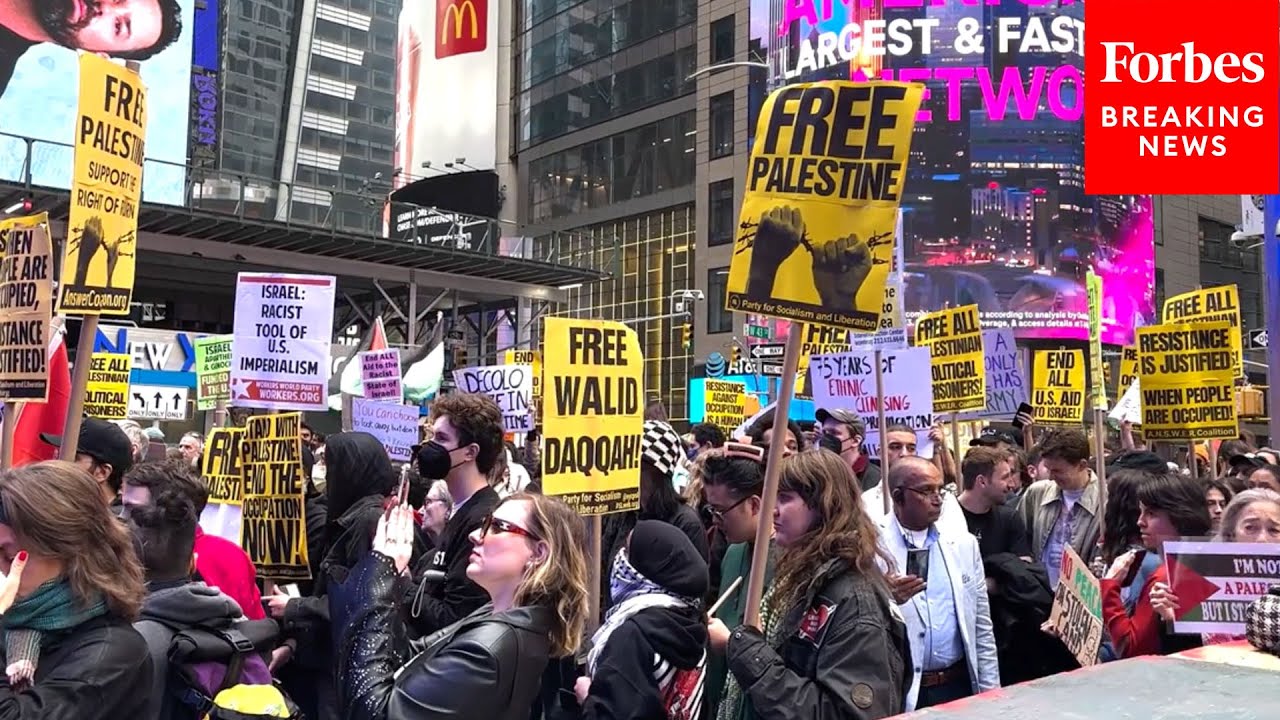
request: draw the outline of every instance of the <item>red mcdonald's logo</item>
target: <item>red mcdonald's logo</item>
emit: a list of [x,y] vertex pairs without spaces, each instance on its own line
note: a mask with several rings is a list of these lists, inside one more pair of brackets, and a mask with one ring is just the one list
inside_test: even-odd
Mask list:
[[487,47],[488,29],[488,5],[491,0],[436,0],[436,20],[437,34],[435,46],[435,58],[440,59],[462,54],[484,51]]

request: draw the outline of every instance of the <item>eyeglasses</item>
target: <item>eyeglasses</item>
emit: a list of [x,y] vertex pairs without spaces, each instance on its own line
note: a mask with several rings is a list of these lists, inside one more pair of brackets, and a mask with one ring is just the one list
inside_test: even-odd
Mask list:
[[906,487],[904,488],[926,499],[941,499],[943,495],[943,491],[942,488],[930,488]]
[[715,518],[720,519],[744,503],[752,497],[750,495],[741,499],[726,509],[722,510],[709,505],[707,507],[708,512]]
[[542,540],[537,535],[513,523],[497,518],[492,515],[487,515],[480,528],[480,537],[483,538],[488,536],[492,532],[496,534],[508,533],[522,536],[535,541]]

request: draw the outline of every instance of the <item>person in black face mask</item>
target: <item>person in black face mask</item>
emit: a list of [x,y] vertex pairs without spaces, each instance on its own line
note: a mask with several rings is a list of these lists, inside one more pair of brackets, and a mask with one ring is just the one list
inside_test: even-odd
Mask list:
[[419,473],[425,481],[445,480],[454,503],[453,512],[434,549],[413,566],[413,579],[405,602],[410,614],[409,627],[420,636],[426,636],[463,618],[490,600],[484,590],[466,577],[466,569],[473,546],[468,537],[499,504],[499,496],[488,484],[488,476],[504,448],[501,410],[488,395],[452,393],[435,399],[431,410],[432,439],[421,446],[416,457]]

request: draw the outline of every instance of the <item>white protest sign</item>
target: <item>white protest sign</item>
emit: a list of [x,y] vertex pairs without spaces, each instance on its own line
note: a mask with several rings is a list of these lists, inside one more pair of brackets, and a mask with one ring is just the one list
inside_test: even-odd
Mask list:
[[893,263],[886,280],[884,300],[878,330],[874,333],[850,333],[850,348],[857,350],[878,349],[883,350],[904,348],[908,346],[905,319],[903,308],[904,276],[902,213],[899,209],[897,217]]
[[336,282],[333,276],[253,273],[239,273],[237,280],[230,386],[232,405],[242,407],[288,410],[327,410],[327,389]]
[[1140,380],[1135,377],[1131,384],[1109,414],[1109,418],[1120,423],[1127,421],[1135,425],[1140,425],[1142,421]]
[[1021,404],[1028,401],[1029,392],[1023,351],[1016,346],[1012,329],[983,329],[984,357],[986,372],[986,391],[987,405],[984,410],[957,414],[960,421],[994,420],[1006,422],[1011,421]]
[[363,398],[353,397],[351,405],[352,415],[352,431],[370,433],[381,442],[392,461],[407,462],[411,459],[411,446],[418,443],[419,435],[418,423],[419,417],[419,407],[375,401]]
[[[880,457],[879,409],[875,374],[874,351],[858,351],[826,355],[816,355],[811,358],[809,371],[815,407],[829,410],[844,409],[859,415],[868,427],[864,444],[867,454],[874,458]],[[915,430],[917,438],[917,455],[932,458],[933,450],[928,434],[934,420],[932,386],[926,379],[931,377],[930,348],[913,348],[882,351],[881,356],[885,420],[888,425],[903,424]]]
[[531,408],[533,385],[533,366],[522,364],[506,365],[462,368],[454,370],[454,378],[457,389],[462,392],[488,395],[496,402],[502,413],[505,432],[529,432],[535,428]]
[[399,403],[404,399],[400,372],[399,353],[394,348],[386,350],[359,352],[363,392],[366,399]]

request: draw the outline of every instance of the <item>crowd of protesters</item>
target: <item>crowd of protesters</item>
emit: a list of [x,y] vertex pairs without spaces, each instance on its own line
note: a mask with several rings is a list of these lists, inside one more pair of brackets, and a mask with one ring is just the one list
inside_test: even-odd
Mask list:
[[[73,464],[47,460],[0,474],[0,602],[6,677],[0,679],[0,718],[218,718],[215,694],[235,684],[275,688],[286,709],[272,717],[379,719],[700,719],[803,718],[868,720],[941,704],[1079,666],[1048,622],[1066,547],[1088,561],[1100,579],[1105,630],[1103,660],[1160,654],[1237,638],[1173,634],[1169,625],[1180,606],[1159,555],[1164,541],[1211,535],[1223,542],[1280,543],[1280,467],[1276,453],[1241,440],[1220,445],[1216,472],[1199,453],[1177,466],[1137,444],[1127,425],[1106,458],[1105,498],[1087,434],[1075,428],[1042,432],[1026,417],[1020,434],[989,427],[961,454],[948,447],[946,432],[890,425],[883,434],[884,461],[868,456],[863,420],[844,409],[820,409],[811,428],[763,415],[736,438],[705,424],[682,436],[658,414],[644,424],[638,509],[605,517],[596,569],[583,522],[564,502],[541,493],[536,432],[521,449],[505,441],[500,410],[487,396],[454,393],[435,400],[412,463],[398,468],[371,434],[302,432],[306,535],[312,580],[290,587],[264,581],[240,545],[200,529],[210,492],[199,475],[204,439],[190,432],[173,449],[134,422],[83,421]],[[225,666],[185,665],[179,640],[198,650],[206,630],[252,649]],[[769,536],[759,620],[747,622],[747,593],[757,538]],[[772,443],[784,444],[773,516],[763,515],[766,468]],[[599,571],[599,610],[591,615],[592,570]],[[408,500],[398,503],[402,477],[409,481]]]

